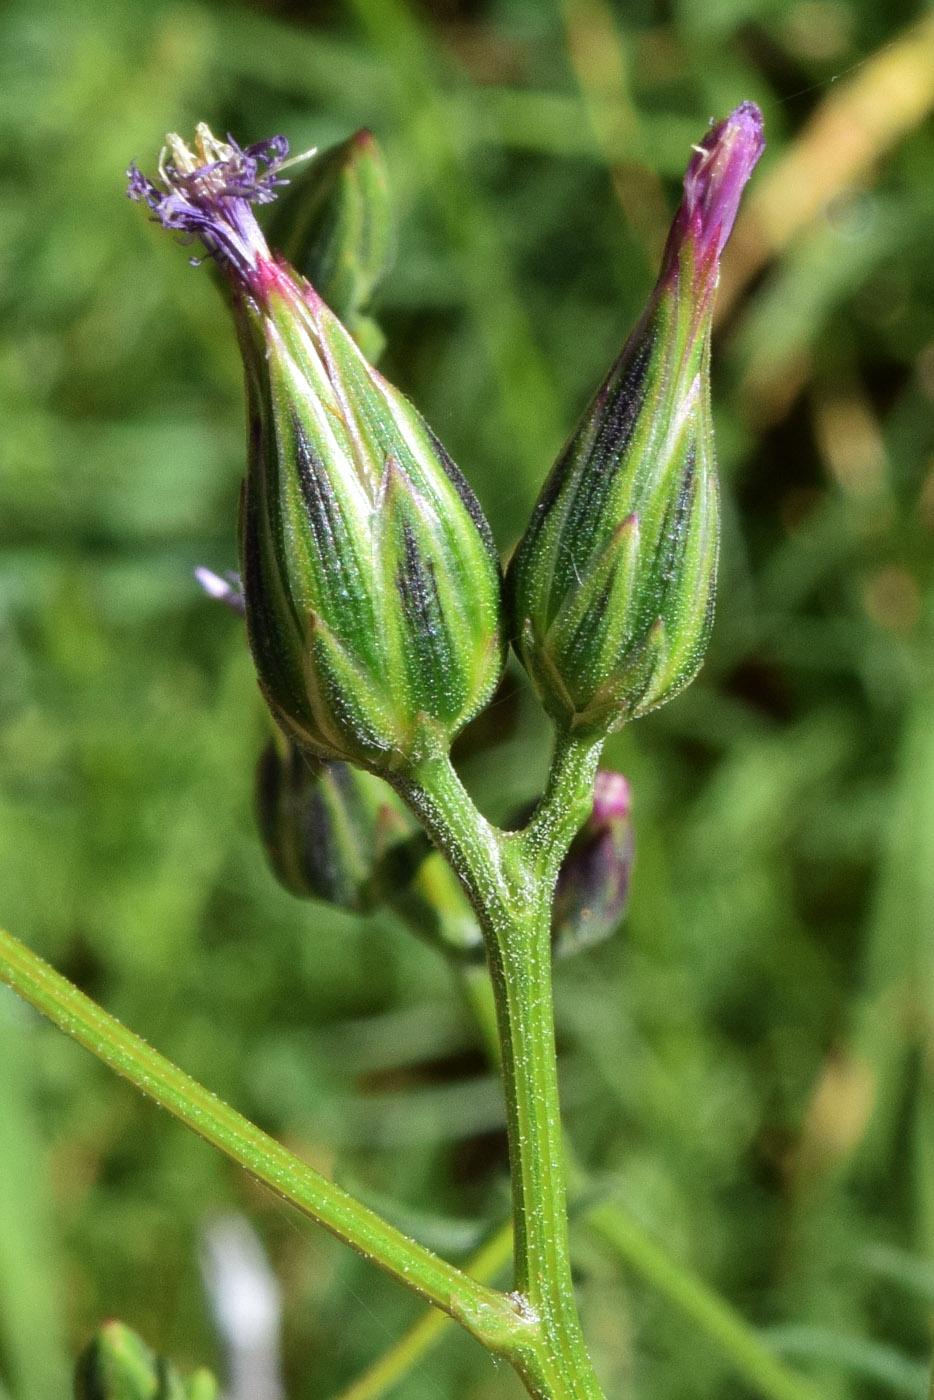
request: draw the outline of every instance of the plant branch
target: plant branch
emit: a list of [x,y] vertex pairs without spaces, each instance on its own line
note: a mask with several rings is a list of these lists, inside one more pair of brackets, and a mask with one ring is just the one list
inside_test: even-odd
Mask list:
[[600,745],[565,738],[558,745],[545,795],[524,833],[505,833],[492,826],[480,815],[447,759],[435,759],[396,785],[462,879],[483,931],[493,985],[502,1056],[513,1200],[516,1290],[544,1334],[546,1352],[559,1377],[561,1397],[594,1400],[601,1395],[581,1334],[571,1278],[551,980],[551,903],[557,873],[572,838],[589,811]]
[[0,979],[125,1078],[299,1210],[437,1308],[454,1318],[491,1350],[501,1354],[523,1347],[529,1324],[504,1295],[481,1284],[408,1237],[303,1162],[145,1043],[9,934],[0,929]]

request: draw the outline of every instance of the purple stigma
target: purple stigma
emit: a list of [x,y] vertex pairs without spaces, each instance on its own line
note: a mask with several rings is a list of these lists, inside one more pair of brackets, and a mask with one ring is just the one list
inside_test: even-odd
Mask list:
[[198,126],[193,150],[173,134],[169,136],[159,167],[158,182],[143,175],[134,162],[128,172],[127,194],[133,200],[146,203],[159,223],[166,229],[196,237],[227,271],[249,280],[260,259],[270,255],[250,206],[273,202],[279,187],[287,182],[280,173],[289,151],[288,140],[282,135],[241,148],[230,136],[225,143],[217,140],[204,124]]

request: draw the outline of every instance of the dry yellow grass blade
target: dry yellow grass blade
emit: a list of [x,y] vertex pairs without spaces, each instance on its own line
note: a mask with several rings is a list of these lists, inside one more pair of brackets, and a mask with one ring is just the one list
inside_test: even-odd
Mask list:
[[743,214],[732,237],[730,254],[719,293],[719,313],[721,317],[760,268],[784,248],[821,213],[829,201],[855,183],[867,182],[878,159],[934,110],[934,17],[928,17],[906,29],[899,38],[885,45],[832,88],[795,141],[782,156],[750,189]]

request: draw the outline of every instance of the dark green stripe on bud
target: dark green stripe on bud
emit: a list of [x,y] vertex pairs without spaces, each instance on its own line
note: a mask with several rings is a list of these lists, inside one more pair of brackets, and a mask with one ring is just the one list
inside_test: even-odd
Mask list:
[[714,129],[696,149],[685,179],[685,196],[669,237],[662,272],[644,315],[552,471],[510,567],[507,583],[514,645],[548,711],[562,727],[596,735],[608,733],[671,698],[693,678],[701,664],[712,621],[719,536],[719,511],[709,399],[710,327],[720,254],[736,215],[740,194],[763,147],[759,111],[747,103]]
[[403,769],[448,748],[456,732],[489,700],[501,674],[504,648],[498,561],[488,528],[467,485],[415,409],[368,364],[345,329],[311,288],[274,263],[261,265],[261,295],[244,303],[244,345],[251,405],[251,454],[242,515],[241,550],[249,638],[261,683],[277,721],[302,747],[378,769]]
[[410,813],[382,779],[341,762],[308,756],[281,735],[269,741],[257,765],[256,804],[258,823],[269,862],[280,883],[297,897],[318,899],[357,913],[368,913],[382,903],[387,854],[419,830]]

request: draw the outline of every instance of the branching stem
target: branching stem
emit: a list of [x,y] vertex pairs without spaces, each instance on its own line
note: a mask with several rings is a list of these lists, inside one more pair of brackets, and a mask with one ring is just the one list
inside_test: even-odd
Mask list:
[[448,760],[435,760],[398,786],[461,877],[484,934],[495,997],[505,1091],[512,1180],[516,1295],[540,1326],[559,1388],[552,1393],[566,1400],[595,1400],[602,1395],[583,1342],[571,1277],[551,979],[550,911],[555,881],[568,845],[589,811],[600,745],[567,738],[559,743],[545,795],[524,832],[506,833],[491,826],[478,812]]

